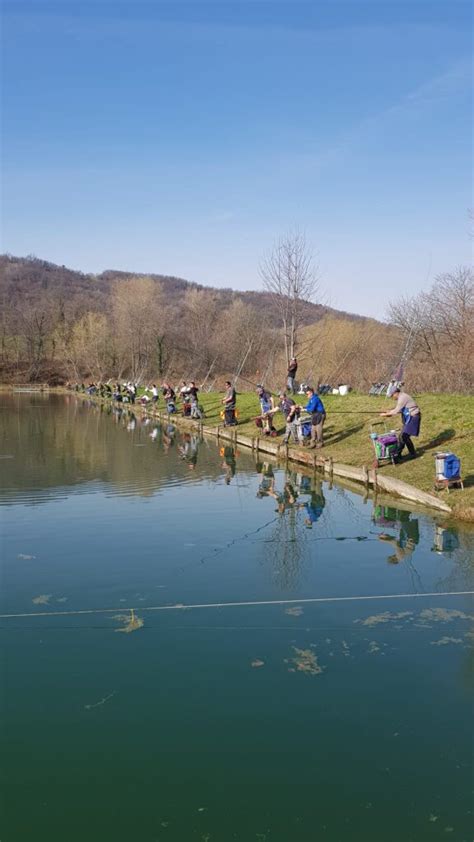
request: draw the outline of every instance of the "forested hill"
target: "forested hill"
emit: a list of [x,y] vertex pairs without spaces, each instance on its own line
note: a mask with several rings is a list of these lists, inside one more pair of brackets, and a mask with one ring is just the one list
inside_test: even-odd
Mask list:
[[[186,294],[191,289],[210,292],[219,309],[225,310],[234,301],[239,299],[260,312],[264,309],[267,326],[276,327],[280,324],[272,295],[264,291],[235,291],[229,288],[215,288],[191,282],[181,278],[153,273],[139,273],[108,270],[96,275],[83,273],[34,257],[17,257],[5,254],[0,256],[0,303],[11,308],[21,307],[27,300],[29,307],[42,302],[47,295],[56,301],[63,301],[68,310],[75,314],[84,313],[87,309],[105,311],[109,305],[112,288],[117,280],[148,277],[160,284],[169,305],[178,312]],[[318,304],[309,304],[305,314],[305,324],[312,324],[319,321],[326,315],[333,315],[356,321],[365,317],[344,312]]]

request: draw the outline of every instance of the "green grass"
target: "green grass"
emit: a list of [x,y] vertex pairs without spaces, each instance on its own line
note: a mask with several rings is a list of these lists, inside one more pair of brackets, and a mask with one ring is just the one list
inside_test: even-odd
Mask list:
[[[457,517],[474,521],[474,452],[473,441],[474,397],[454,394],[423,394],[416,397],[422,413],[421,435],[414,440],[419,455],[417,459],[403,461],[395,466],[389,464],[379,467],[380,471],[405,481],[427,492],[439,494],[453,509]],[[331,456],[335,461],[350,465],[371,467],[374,460],[373,446],[369,435],[373,427],[377,432],[401,428],[401,416],[384,419],[379,416],[380,412],[394,407],[394,401],[381,397],[374,397],[354,393],[343,397],[330,395],[322,397],[327,415],[324,431],[324,455]],[[437,451],[450,450],[461,458],[464,490],[456,489],[446,492],[433,492],[435,472],[434,456]],[[260,413],[260,405],[255,392],[237,392],[238,431],[251,438],[262,434],[253,419]],[[205,411],[204,425],[211,426],[222,424],[221,414],[223,392],[200,394],[200,401]],[[281,442],[286,425],[281,413],[274,415],[274,423],[279,433],[278,438],[271,439],[276,443]],[[295,400],[304,406],[307,400],[302,396],[296,396]],[[163,400],[161,396],[157,408],[163,412]]]
[[[452,451],[461,458],[465,489],[439,493],[461,515],[474,517],[474,460],[473,435],[474,398],[470,396],[424,394],[416,397],[422,412],[421,435],[414,441],[420,454],[418,459],[403,461],[395,466],[389,464],[379,467],[382,472],[410,483],[427,492],[432,492],[434,479],[434,454],[442,449]],[[383,431],[383,421],[388,429],[400,429],[401,423],[400,416],[389,419],[381,419],[377,413],[394,407],[393,401],[384,398],[351,394],[347,396],[324,396],[323,400],[327,414],[324,432],[325,437],[324,454],[332,457],[336,461],[355,466],[372,466],[374,455],[372,443],[369,436],[373,423],[376,431]],[[239,431],[253,437],[260,433],[252,418],[260,413],[259,401],[254,393],[238,393]],[[200,396],[206,413],[205,424],[211,426],[222,423],[220,417],[222,393],[211,393]],[[275,417],[275,425],[280,434],[276,441],[281,441],[285,426],[282,414],[278,412]],[[304,405],[305,397],[297,396],[296,400]]]

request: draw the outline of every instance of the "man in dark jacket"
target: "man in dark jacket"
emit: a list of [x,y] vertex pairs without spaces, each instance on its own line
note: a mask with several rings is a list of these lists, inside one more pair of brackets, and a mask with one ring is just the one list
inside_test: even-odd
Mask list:
[[236,392],[230,381],[226,381],[225,385],[226,389],[225,398],[221,401],[224,405],[224,414],[225,420],[224,422],[225,426],[234,426],[237,424],[235,415],[236,403]]
[[290,393],[295,394],[295,381],[298,365],[297,359],[294,356],[290,361],[288,366],[287,377],[287,388]]

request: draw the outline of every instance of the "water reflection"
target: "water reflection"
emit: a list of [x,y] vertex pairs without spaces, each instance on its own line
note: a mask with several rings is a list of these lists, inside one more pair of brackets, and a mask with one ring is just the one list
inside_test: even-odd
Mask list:
[[220,454],[223,458],[222,467],[224,470],[224,480],[226,485],[229,485],[236,472],[236,459],[237,451],[233,446],[227,445],[220,449]]
[[379,539],[389,544],[394,548],[394,552],[387,556],[387,562],[391,564],[397,564],[404,560],[410,560],[420,540],[419,525],[419,519],[415,517],[409,512],[386,506],[379,506],[374,506],[373,519],[375,525],[390,526],[398,533],[394,536],[386,532],[382,532],[378,535]]
[[[371,541],[380,546],[376,558],[385,560],[389,568],[404,570],[413,590],[418,592],[428,585],[442,590],[468,586],[472,574],[473,532],[443,523],[442,519],[413,513],[405,503],[375,504],[371,515],[360,497],[338,485],[332,487],[310,471],[281,468],[269,458],[256,461],[250,451],[239,452],[230,442],[216,448],[216,443],[193,432],[181,433],[173,423],[161,423],[134,413],[132,405],[99,405],[69,396],[2,395],[0,421],[0,449],[2,480],[0,504],[26,503],[35,504],[66,498],[72,494],[104,494],[108,497],[153,497],[167,488],[199,483],[200,489],[229,486],[224,509],[229,509],[227,530],[232,536],[257,532],[264,523],[266,532],[257,538],[264,548],[260,561],[280,589],[292,588],[303,582],[317,558],[315,542],[365,541],[368,548]],[[252,510],[252,529],[239,528],[240,512],[230,513],[231,506]],[[207,492],[202,494],[199,502],[206,507]],[[241,494],[244,487],[250,488],[250,494]]]
[[[473,534],[401,503],[365,505],[362,497],[305,470],[284,469],[268,460],[255,463],[251,453],[144,419],[122,406],[106,409],[56,397],[45,401],[3,400],[0,434],[3,478],[2,541],[0,612],[21,615],[2,619],[8,678],[4,750],[8,838],[19,840],[127,839],[134,834],[138,814],[145,839],[262,839],[299,842],[315,839],[431,839],[434,824],[440,838],[468,839],[472,759],[466,739],[472,716],[472,605],[459,591],[472,589]],[[413,795],[413,810],[406,812],[407,787]],[[45,500],[44,494],[65,497],[66,503]],[[24,502],[45,503],[25,512]],[[25,789],[25,768],[34,786]]]

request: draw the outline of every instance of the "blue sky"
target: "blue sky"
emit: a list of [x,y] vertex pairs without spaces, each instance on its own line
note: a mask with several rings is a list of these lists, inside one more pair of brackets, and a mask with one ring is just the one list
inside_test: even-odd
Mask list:
[[472,207],[472,8],[462,0],[323,0],[248,0],[244,2],[161,2],[5,0],[3,10],[2,154],[3,174],[2,250],[18,255],[31,254],[82,270],[99,272],[107,268],[173,274],[206,284],[244,289],[260,288],[258,264],[278,236],[293,228],[303,229],[318,255],[324,299],[334,307],[382,317],[388,299],[423,288],[435,275],[470,260],[468,208]]

